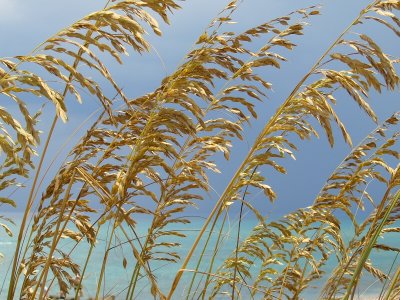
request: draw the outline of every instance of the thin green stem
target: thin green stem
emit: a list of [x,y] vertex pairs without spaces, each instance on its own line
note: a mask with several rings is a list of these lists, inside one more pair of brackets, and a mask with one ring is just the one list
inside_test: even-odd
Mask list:
[[[391,281],[390,285],[387,290],[384,298],[382,299],[385,300],[390,300],[394,298],[392,297],[391,299],[390,297],[393,291],[399,283],[400,275],[400,266],[399,266],[396,271],[396,272],[393,277]],[[380,296],[378,300],[382,297]]]
[[[400,197],[400,189],[394,196],[391,200],[388,206],[385,210],[385,212],[382,218],[380,218],[380,222],[377,228],[373,231],[371,231],[373,237],[366,238],[366,242],[362,251],[360,259],[357,264],[356,268],[354,272],[351,280],[348,285],[345,296],[344,296],[343,300],[349,300],[350,296],[354,292],[358,282],[362,270],[377,240],[381,234],[382,230],[385,225],[388,218],[390,214],[394,208],[398,203],[397,203]],[[383,204],[389,193],[390,189],[388,189],[382,202]],[[379,215],[379,211],[376,216],[377,219]]]
[[239,219],[239,221],[237,233],[235,251],[235,265],[233,277],[232,288],[232,292],[231,299],[234,300],[235,290],[236,281],[238,269],[237,271],[238,258],[239,250],[240,235],[242,219],[243,207],[244,205],[242,201],[240,208]]

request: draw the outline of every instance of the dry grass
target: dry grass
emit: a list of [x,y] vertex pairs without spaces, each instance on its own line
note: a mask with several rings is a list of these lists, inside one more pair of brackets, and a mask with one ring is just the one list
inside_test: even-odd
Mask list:
[[[273,85],[258,72],[268,67],[277,70],[286,61],[282,50],[294,50],[293,36],[302,35],[304,27],[319,11],[319,7],[312,6],[266,22],[241,33],[223,32],[223,25],[232,21],[238,0],[230,2],[210,24],[176,71],[165,78],[157,89],[146,95],[134,98],[124,93],[101,59],[105,53],[121,64],[121,56],[133,51],[141,53],[150,49],[145,32],[161,35],[158,21],[168,22],[168,14],[180,7],[174,0],[109,1],[104,9],[87,16],[49,38],[28,55],[0,60],[0,93],[17,104],[23,120],[19,120],[0,106],[0,140],[1,158],[0,189],[4,195],[15,186],[22,176],[32,176],[33,184],[26,206],[8,282],[8,299],[43,299],[49,296],[45,287],[57,283],[63,293],[76,294],[74,288],[84,276],[100,231],[110,225],[95,298],[101,298],[110,253],[115,239],[121,240],[129,246],[133,262],[121,256],[121,263],[131,276],[126,291],[127,300],[140,295],[138,280],[147,280],[149,290],[156,300],[177,297],[177,288],[185,285],[185,299],[217,298],[223,295],[238,300],[244,291],[255,299],[298,299],[318,280],[325,279],[320,299],[354,299],[364,271],[387,283],[381,299],[393,299],[399,293],[398,278],[400,269],[388,275],[379,269],[379,262],[368,260],[374,251],[400,251],[389,244],[382,244],[378,238],[399,231],[399,113],[395,111],[385,122],[379,120],[368,102],[369,93],[398,90],[400,81],[396,68],[399,59],[384,52],[383,48],[365,32],[365,23],[400,36],[399,1],[372,1],[317,60],[265,124],[234,174],[223,174],[232,177],[204,222],[191,248],[182,258],[175,252],[185,235],[171,226],[190,224],[191,220],[184,214],[188,207],[199,205],[209,189],[208,177],[211,172],[220,172],[213,158],[219,153],[229,160],[232,144],[240,142],[245,134],[246,125],[257,117],[255,103],[265,98]],[[295,157],[298,141],[324,134],[333,147],[335,127],[339,129],[344,140],[352,146],[351,138],[335,107],[336,97],[343,97],[343,90],[349,100],[354,101],[379,126],[352,150],[330,177],[311,206],[298,209],[276,221],[268,221],[248,199],[248,194],[261,192],[272,203],[278,196],[266,179],[266,174],[287,173],[281,161]],[[71,150],[64,164],[44,190],[39,190],[39,177],[54,128],[59,119],[67,123],[66,95],[73,95],[79,103],[84,92],[97,98],[104,110],[87,132]],[[24,99],[35,96],[47,99],[55,106],[56,114],[46,137],[38,166],[33,170],[32,156],[36,153],[39,141],[38,114],[32,114]],[[215,229],[218,222],[225,222],[233,203],[241,204],[235,251],[220,263],[216,260],[224,233]],[[162,288],[157,278],[153,263],[161,261],[180,265],[168,289]],[[88,243],[85,265],[78,265],[59,243],[66,236],[77,244]],[[240,239],[240,226],[244,209],[257,216],[259,223],[246,239]],[[146,238],[139,238],[136,221],[145,215],[149,221]],[[340,225],[348,219],[353,223],[354,233],[349,241],[345,240]],[[366,190],[370,178],[380,182],[384,193],[377,196]],[[88,66],[104,84],[113,89],[114,96],[105,94],[106,88],[83,72]],[[324,277],[326,264],[334,257],[338,265],[328,277]],[[0,197],[1,204],[16,206],[14,199]],[[1,225],[10,235],[9,220],[4,218]],[[256,50],[253,42],[261,37],[265,43]],[[112,98],[123,100],[124,106],[115,107]],[[365,210],[365,219],[355,218],[359,210]],[[206,249],[213,252],[211,259],[205,259]],[[190,261],[195,267],[189,271]],[[181,282],[184,274],[187,282]]]

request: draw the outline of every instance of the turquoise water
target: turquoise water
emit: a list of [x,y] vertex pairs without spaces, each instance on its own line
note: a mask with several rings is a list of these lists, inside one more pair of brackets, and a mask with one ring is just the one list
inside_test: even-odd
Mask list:
[[[109,253],[107,267],[103,281],[102,295],[115,295],[117,299],[125,299],[126,289],[130,280],[135,261],[131,252],[129,244],[119,245],[125,240],[119,232],[112,243],[113,248]],[[84,275],[83,288],[84,299],[95,294],[105,251],[107,235],[109,233],[105,230],[100,233],[99,241],[96,245],[87,270]],[[0,265],[0,280],[1,284],[5,283],[0,295],[0,299],[6,299],[8,280],[7,270],[10,264],[16,243],[16,236],[10,238],[1,231],[0,236],[0,251],[4,256]],[[168,291],[174,276],[180,265],[162,261],[151,264],[151,268],[156,275],[157,281],[162,291]],[[187,235],[187,239],[181,239],[182,246],[173,248],[182,258],[192,245],[203,222],[199,220],[187,225],[182,225],[175,227]],[[221,263],[221,257],[225,257],[230,254],[235,245],[236,229],[235,224],[230,224],[224,232],[224,239],[220,248],[220,256],[215,260],[216,267]],[[372,276],[364,276],[360,289],[362,295],[359,299],[366,299],[372,295],[378,295],[382,287]],[[144,278],[138,282],[136,299],[152,299],[149,289],[148,281]],[[372,257],[377,259],[382,270],[389,270],[395,256],[376,252]],[[73,252],[71,256],[82,268],[88,248],[87,243],[82,243]],[[186,272],[173,299],[182,299],[189,284],[192,273]],[[304,295],[304,299],[317,299],[322,283],[316,282]],[[243,222],[241,230],[241,239],[248,235],[257,221],[251,219]],[[137,223],[137,234],[141,237],[145,236],[147,225],[146,219]],[[61,247],[66,251],[74,246],[75,242],[69,239],[64,239],[61,243]],[[396,234],[385,237],[385,242],[392,245],[397,242]],[[213,251],[211,246],[210,250],[206,251],[202,262],[208,262],[212,256]],[[331,259],[326,269],[328,274],[335,266],[335,260]],[[50,288],[51,294],[57,294],[59,289],[56,284]],[[342,226],[343,230],[350,237],[351,227]],[[19,224],[21,216],[13,214],[12,218]],[[246,299],[246,289],[242,288],[243,299]],[[209,241],[213,246],[216,241],[215,236]],[[200,256],[200,252],[195,252],[194,260]],[[122,265],[125,257],[127,262],[126,268]],[[193,269],[195,265],[191,264],[187,269]],[[216,299],[230,299],[222,296]],[[208,270],[203,266],[204,271]]]

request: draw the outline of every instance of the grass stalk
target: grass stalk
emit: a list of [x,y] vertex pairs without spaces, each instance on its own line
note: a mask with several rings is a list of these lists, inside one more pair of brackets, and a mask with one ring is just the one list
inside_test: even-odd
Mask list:
[[[240,209],[239,216],[239,220],[237,233],[235,251],[235,262],[236,260],[234,271],[232,287],[232,298],[230,299],[234,300],[235,282],[236,282],[237,272],[238,255],[239,249],[240,235],[242,220],[243,213],[243,209],[245,198],[246,197],[249,186],[250,185],[247,185],[243,193]],[[253,171],[250,177],[251,178],[253,177],[256,172],[258,168],[256,166]]]
[[[29,196],[19,232],[18,240],[13,260],[13,266],[11,272],[12,276],[11,277],[8,296],[8,300],[12,300],[13,295],[15,294],[16,284],[19,276],[17,270],[17,265],[19,260],[19,256],[22,238],[22,237],[25,232],[25,226],[31,209],[33,205],[34,199],[33,195],[34,195],[39,176],[48,148],[51,139],[56,125],[58,120],[58,116],[55,116],[54,118],[48,134],[43,152],[40,159]],[[66,99],[65,98],[68,92],[68,85],[73,79],[72,72],[70,74],[62,95],[62,99]],[[77,58],[74,61],[72,68],[76,69],[80,61],[80,58],[84,53],[82,49],[79,49]],[[47,40],[39,45],[30,53],[34,53],[40,49],[47,41]],[[89,37],[92,35],[93,31],[88,31],[87,36]],[[108,0],[105,6],[106,8],[111,1]],[[88,42],[87,44],[84,46],[88,46]],[[15,68],[19,65],[17,64]]]
[[[381,234],[382,230],[386,223],[392,211],[397,204],[400,197],[400,189],[390,201],[388,205],[382,218],[379,218],[379,225],[375,230],[371,232],[372,236],[367,238],[357,265],[347,289],[343,300],[349,300],[350,297],[354,292],[360,277],[361,272],[364,267],[364,265],[368,258],[377,240]],[[384,199],[388,196],[389,188]],[[378,218],[379,213],[375,216]],[[371,229],[373,228],[371,225]],[[381,202],[384,203],[384,201]]]
[[[222,237],[222,231],[223,229],[228,215],[225,213],[222,222],[221,227],[218,234],[217,240],[215,244],[213,253],[209,266],[208,271],[202,293],[201,292],[202,298],[203,299],[205,299],[207,290],[210,282],[210,275],[212,272],[218,250],[219,245]],[[214,229],[217,223],[217,219],[215,219],[210,229],[210,233],[208,234],[207,239],[197,263],[194,274],[192,278],[192,282],[194,281],[195,277],[196,274],[199,269],[203,258],[208,247],[207,247],[214,232]]]
[[[79,294],[79,292],[82,287],[83,278],[84,278],[89,262],[94,248],[95,248],[93,243],[91,243],[89,249],[89,250],[86,256],[84,264],[82,269],[80,279],[79,277],[79,282],[76,287],[75,291],[74,300],[78,300]],[[97,235],[100,229],[100,225],[96,233],[96,237],[97,239]]]
[[231,299],[234,300],[235,296],[234,298],[235,285],[237,276],[238,269],[237,271],[238,256],[239,250],[240,234],[242,219],[243,207],[244,205],[242,201],[240,208],[239,219],[239,221],[237,233],[235,249],[235,265],[233,277],[232,288],[232,292]]
[[[351,137],[334,108],[338,92],[345,91],[376,123],[378,117],[367,101],[370,91],[393,90],[400,82],[395,65],[400,61],[382,50],[368,34],[356,34],[355,41],[346,38],[354,26],[373,19],[397,33],[399,7],[390,1],[372,0],[330,45],[282,100],[270,119],[264,121],[254,141],[231,174],[222,194],[217,196],[188,250],[182,255],[172,250],[184,235],[170,225],[191,223],[192,216],[178,216],[210,190],[209,172],[218,172],[218,162],[212,159],[222,153],[227,160],[233,152],[229,148],[245,136],[246,125],[259,114],[255,101],[267,96],[271,84],[254,70],[259,67],[279,67],[286,58],[280,53],[296,46],[289,38],[304,33],[304,20],[319,13],[319,8],[311,6],[261,24],[240,34],[225,32],[220,35],[219,29],[233,22],[231,15],[244,0],[232,0],[199,38],[196,46],[172,75],[166,77],[154,92],[128,100],[96,53],[105,52],[121,62],[120,56],[127,53],[125,47],[131,46],[140,53],[153,47],[144,37],[147,27],[160,36],[159,17],[168,23],[168,13],[179,7],[174,0],[146,1],[119,1],[111,8],[88,15],[82,23],[72,25],[54,39],[40,44],[34,52],[43,46],[44,54],[16,57],[19,62],[11,69],[6,61],[0,61],[10,69],[7,74],[19,76],[25,72],[16,68],[25,61],[34,65],[43,57],[47,57],[38,65],[61,80],[61,90],[52,89],[57,82],[38,76],[38,84],[32,84],[33,94],[43,95],[55,103],[57,111],[49,131],[29,193],[13,258],[9,267],[11,274],[7,299],[12,300],[22,283],[21,296],[43,299],[48,297],[46,285],[59,281],[62,292],[70,293],[74,287],[76,300],[98,239],[104,242],[103,257],[96,289],[96,299],[117,293],[129,300],[142,297],[144,289],[149,289],[154,299],[170,300],[177,296],[200,300],[224,292],[232,300],[244,297],[248,287],[253,299],[258,290],[265,297],[283,298],[288,297],[298,298],[311,281],[321,278],[332,251],[339,262],[322,293],[328,300],[345,289],[345,300],[354,299],[364,269],[381,278],[381,269],[366,263],[375,247],[390,252],[398,248],[377,242],[379,237],[400,229],[389,226],[398,221],[399,183],[400,167],[393,169],[393,157],[398,158],[398,135],[385,136],[400,120],[395,114],[360,147],[355,149],[327,181],[312,206],[299,209],[267,225],[262,211],[245,199],[250,186],[273,202],[277,196],[260,167],[286,174],[286,165],[278,162],[293,156],[298,141],[317,136],[323,131],[332,146],[336,133],[332,126],[338,126],[345,141],[351,145]],[[41,198],[37,199],[48,173],[44,166],[59,117],[66,119],[65,98],[70,91],[79,101],[82,94],[75,82],[99,98],[108,117],[100,117],[70,152]],[[25,173],[26,166],[33,164],[29,152],[37,140],[36,117],[29,122],[30,113],[22,99],[20,108],[27,125],[0,124],[0,131],[9,126],[16,128],[18,136],[28,132],[25,139],[15,143],[23,148],[7,152],[7,157],[16,156],[14,166],[20,168],[19,174],[10,172],[6,185]],[[113,249],[120,247],[123,254],[122,265],[127,273],[129,284],[120,288],[106,284]],[[218,268],[217,262],[223,253],[224,231],[232,201],[241,201],[231,244],[233,251]],[[103,93],[102,85],[78,70],[89,67],[97,70],[126,102],[120,110]],[[169,290],[161,291],[153,263],[160,259],[177,263],[178,271],[172,274]],[[82,273],[71,255],[85,237],[90,243]],[[259,221],[244,243],[240,238],[244,227],[244,212],[248,207]],[[388,299],[398,292],[399,267],[394,274],[394,280],[385,282],[380,295]],[[347,245],[340,216],[343,212],[354,224],[354,236]],[[377,205],[367,190],[373,179],[386,190]],[[138,237],[136,217],[143,215],[151,219],[146,223],[147,235]],[[272,38],[257,51],[252,40],[265,35]],[[373,211],[363,223],[358,222],[358,208]],[[63,251],[60,242],[64,236],[71,237],[73,247]],[[104,223],[109,225],[105,240],[98,235]],[[179,296],[174,295],[182,285],[184,271],[188,281]],[[92,212],[96,212],[99,205],[101,216],[93,224]],[[36,90],[42,81],[49,96]],[[14,204],[13,199],[0,197],[0,202]],[[69,51],[63,42],[76,46],[78,50]],[[80,280],[72,280],[71,274],[81,275]],[[140,279],[148,280],[142,289]],[[125,257],[126,244],[131,254]],[[23,152],[25,161],[17,162]],[[293,16],[302,19],[294,24]],[[0,224],[9,233],[8,225]],[[87,51],[93,44],[97,49]],[[29,76],[37,76],[27,69]]]
[[236,181],[240,176],[245,167],[249,162],[251,158],[256,151],[258,143],[259,145],[263,138],[270,130],[272,126],[290,103],[302,86],[311,75],[316,70],[323,60],[338,43],[349,30],[356,24],[357,24],[362,17],[377,1],[374,2],[361,11],[357,17],[337,38],[322,55],[311,68],[309,72],[300,80],[287,98],[277,111],[267,123],[256,139],[255,142],[233,176],[231,180],[226,187],[226,188],[210,213],[197,237],[187,255],[180,269],[177,273],[174,279],[166,300],[170,300],[176,289],[182,276],[183,271],[187,266],[202,236],[203,235],[215,214],[219,211],[222,205],[230,196]]
[[11,277],[10,282],[7,299],[12,300],[15,294],[16,287],[16,283],[18,282],[20,272],[21,271],[17,270],[20,259],[19,259],[21,248],[21,244],[23,240],[23,237],[26,232],[25,228],[28,217],[34,201],[33,195],[34,195],[36,185],[38,181],[40,172],[43,165],[44,159],[48,149],[49,144],[57,122],[58,118],[59,117],[55,116],[51,125],[45,144],[44,149],[39,162],[37,170],[35,174],[33,182],[28,199],[27,204],[22,220],[18,236],[17,244],[16,244],[12,267],[11,272]]
[[107,262],[109,253],[109,249],[111,248],[111,244],[114,234],[116,228],[116,224],[114,223],[112,227],[111,233],[109,238],[107,247],[104,255],[100,273],[97,285],[96,294],[95,299],[99,299],[102,283],[104,275]]
[[[61,223],[63,220],[65,210],[69,199],[71,190],[75,175],[75,170],[71,177],[70,182],[65,193],[62,203],[62,205],[56,226],[54,233],[54,237],[53,238],[51,247],[49,251],[48,258],[38,280],[38,282],[33,292],[32,297],[35,298],[37,291],[40,286],[40,290],[39,299],[43,299],[43,294],[45,290],[46,283],[48,271],[52,262],[54,252],[57,246],[58,242],[61,237],[62,233],[60,230]],[[68,220],[65,221],[68,222]]]
[[[388,288],[385,292],[385,294],[383,298],[382,299],[385,300],[390,300],[394,298],[392,297],[391,296],[392,292],[394,291],[399,282],[400,278],[400,266],[399,266],[396,271],[392,279],[391,280],[390,284]],[[378,300],[380,300],[381,298],[380,296]]]

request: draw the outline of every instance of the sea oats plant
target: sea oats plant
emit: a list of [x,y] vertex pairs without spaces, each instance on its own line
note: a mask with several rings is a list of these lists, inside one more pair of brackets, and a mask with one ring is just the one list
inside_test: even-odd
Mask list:
[[[219,173],[215,157],[220,154],[229,160],[232,145],[241,145],[249,125],[257,117],[256,102],[262,101],[269,95],[273,79],[261,72],[267,68],[276,73],[285,61],[285,51],[295,49],[294,36],[302,35],[304,28],[321,10],[316,6],[302,8],[239,33],[225,31],[241,1],[232,1],[214,18],[175,72],[167,76],[153,92],[139,97],[125,93],[112,76],[103,58],[107,55],[122,64],[122,56],[133,52],[144,53],[151,49],[145,34],[161,35],[159,22],[168,22],[168,15],[180,8],[177,0],[128,0],[107,2],[104,9],[90,14],[49,38],[27,55],[0,59],[0,88],[2,103],[0,107],[0,188],[2,205],[25,207],[8,281],[3,284],[8,287],[7,299],[47,299],[56,284],[63,293],[77,299],[89,265],[98,268],[97,288],[92,296],[103,299],[107,270],[116,239],[127,246],[131,260],[121,255],[120,264],[129,275],[129,282],[118,298],[139,299],[144,286],[155,299],[204,299],[225,297],[229,299],[300,299],[318,281],[321,299],[354,299],[365,272],[384,282],[380,299],[396,299],[400,297],[400,269],[395,263],[392,271],[380,270],[379,262],[371,259],[376,251],[400,251],[394,245],[383,243],[383,236],[400,232],[399,113],[395,111],[385,120],[379,120],[368,102],[369,92],[398,91],[400,81],[396,68],[398,53],[385,53],[382,46],[367,33],[373,25],[394,38],[400,37],[399,0],[374,1],[367,5],[322,54],[294,87],[289,87],[287,99],[281,99],[275,112],[267,119],[236,171],[222,176],[231,178],[222,194],[215,201],[186,254],[177,253],[180,243],[187,237],[184,230],[193,220],[184,213],[192,206],[202,206],[210,186],[208,179],[212,172]],[[249,198],[260,192],[271,202],[279,198],[266,178],[275,172],[286,173],[283,161],[295,158],[298,141],[325,135],[333,147],[336,128],[340,131],[346,143],[352,146],[352,139],[335,108],[336,99],[354,101],[379,126],[359,144],[355,146],[326,182],[311,206],[300,208],[276,220],[269,220]],[[84,95],[92,95],[101,103],[102,111],[76,145],[72,147],[64,163],[44,189],[40,183],[47,150],[57,123],[68,121],[66,97],[84,100]],[[47,117],[33,111],[26,100],[31,98],[46,99],[54,105],[56,114],[45,135],[41,137],[44,147],[38,148],[41,134],[37,124]],[[223,230],[233,204],[240,207],[232,253],[221,257]],[[159,261],[176,266],[168,287],[162,286],[156,273]],[[17,199],[13,192],[23,177],[33,177],[28,200]],[[245,210],[255,216],[259,222],[247,237],[241,238],[240,232]],[[107,230],[104,255],[100,261],[90,260],[102,230]],[[87,243],[84,262],[79,264],[72,257],[77,246]],[[350,239],[345,239],[341,224],[350,221],[354,229]],[[371,178],[380,183],[379,193],[371,193],[367,187]],[[1,226],[11,236],[10,219],[1,216]],[[145,220],[148,229],[144,237],[137,232],[137,224]],[[328,260],[335,260],[336,267],[325,275]],[[62,242],[67,237],[75,245],[67,250]],[[17,105],[19,114],[12,114],[8,108]],[[35,165],[33,155],[38,155],[39,161]],[[211,250],[211,259],[204,254]]]

